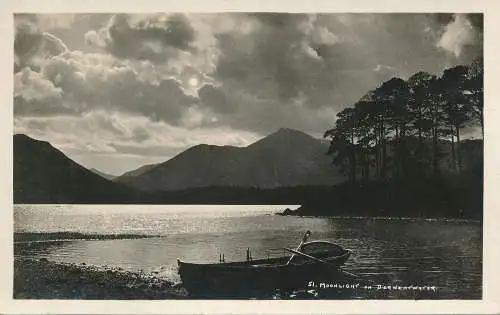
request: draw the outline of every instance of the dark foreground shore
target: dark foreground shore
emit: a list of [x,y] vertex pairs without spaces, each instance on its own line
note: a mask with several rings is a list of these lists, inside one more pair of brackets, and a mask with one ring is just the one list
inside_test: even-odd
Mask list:
[[[132,272],[114,268],[106,268],[82,265],[57,263],[43,259],[39,260],[27,259],[14,259],[14,299],[32,299],[97,300],[151,300],[200,298],[219,299],[248,299],[249,297],[238,296],[218,296],[190,297],[181,284],[175,284],[167,280],[158,278],[148,274]],[[301,290],[286,294],[269,293],[259,297],[250,297],[252,299],[311,299],[320,298],[315,291]]]
[[73,300],[155,300],[178,299],[307,299],[436,299],[442,298],[433,291],[401,291],[395,295],[375,288],[371,290],[361,289],[365,285],[371,284],[359,279],[353,279],[345,275],[337,279],[343,288],[329,288],[329,283],[317,283],[305,288],[291,292],[268,292],[260,296],[225,296],[209,295],[202,297],[190,297],[182,286],[149,274],[125,271],[119,268],[99,267],[82,265],[57,263],[44,259],[38,260],[19,258],[14,260],[14,274],[13,299],[50,299]]
[[14,259],[14,299],[100,299],[113,300],[140,299],[144,300],[167,299],[184,299],[187,295],[182,287],[166,280],[148,274],[125,271],[117,268],[98,268],[91,266],[55,263],[44,259],[39,260],[25,259]]

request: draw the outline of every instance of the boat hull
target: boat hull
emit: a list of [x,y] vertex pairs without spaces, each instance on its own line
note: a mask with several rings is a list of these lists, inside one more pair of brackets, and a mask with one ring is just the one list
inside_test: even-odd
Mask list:
[[286,264],[290,257],[283,257],[250,261],[212,264],[199,264],[189,263],[178,260],[179,274],[185,288],[191,296],[208,297],[214,297],[218,296],[226,298],[267,294],[276,290],[285,291],[306,287],[310,281],[318,281],[339,276],[339,268],[350,257],[350,251],[346,250],[340,255],[331,258],[326,254],[319,257],[328,262],[327,264],[294,258],[298,261]]

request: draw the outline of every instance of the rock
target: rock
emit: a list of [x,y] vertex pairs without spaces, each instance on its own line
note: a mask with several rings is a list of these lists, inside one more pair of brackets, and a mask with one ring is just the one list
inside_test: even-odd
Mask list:
[[294,211],[289,208],[286,208],[282,213],[282,215],[286,215],[285,216],[289,215],[293,215],[294,213]]

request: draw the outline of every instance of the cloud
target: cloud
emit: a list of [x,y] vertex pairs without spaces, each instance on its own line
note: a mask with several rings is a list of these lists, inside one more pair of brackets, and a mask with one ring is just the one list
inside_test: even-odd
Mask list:
[[64,91],[64,101],[77,113],[83,113],[95,110],[106,110],[111,112],[118,111],[136,114],[149,118],[154,121],[165,121],[175,125],[179,123],[184,111],[194,104],[196,100],[193,96],[187,95],[182,88],[181,83],[174,78],[163,77],[153,74],[140,73],[131,65],[120,61],[110,56],[98,54],[85,54],[78,52],[70,52],[52,58],[47,61],[41,72],[49,80],[57,87]]
[[[198,129],[194,129],[172,126],[163,122],[150,122],[147,118],[119,113],[110,113],[103,111],[95,111],[78,117],[62,115],[42,118],[38,117],[15,117],[14,124],[16,132],[30,132],[34,137],[46,139],[60,147],[73,152],[84,153],[89,151],[88,143],[94,143],[96,147],[102,147],[103,151],[91,151],[95,153],[107,153],[111,152],[144,155],[153,155],[159,157],[167,158],[172,156],[172,151],[178,152],[188,147],[202,143],[210,143],[214,144],[244,146],[249,144],[258,138],[254,133],[234,130],[226,127],[205,128],[203,133]],[[116,148],[129,148],[127,152]],[[68,128],[74,131],[68,134]]]
[[68,112],[68,110],[62,103],[62,98],[63,90],[55,85],[40,74],[28,68],[25,68],[14,75],[14,115],[44,115],[48,112]]
[[[389,38],[392,30],[385,30],[384,17],[372,16],[366,21],[358,21],[358,16],[342,15],[307,15],[261,14],[254,14],[229,15],[243,24],[252,26],[245,28],[245,32],[235,32],[214,30],[214,36],[217,40],[219,55],[213,77],[219,84],[226,102],[214,101],[207,101],[215,112],[219,112],[218,121],[265,134],[283,125],[300,128],[307,131],[317,132],[322,128],[327,128],[334,116],[314,122],[308,117],[316,117],[316,111],[331,107],[337,109],[348,105],[389,75],[386,71],[372,72],[380,64],[387,64],[388,69],[394,61],[394,55],[380,61],[379,55],[390,48],[380,47],[381,53],[369,45],[376,46],[381,33],[387,37],[386,47],[393,43],[397,46],[397,41]],[[217,104],[230,104],[234,112],[223,111],[216,107]],[[375,30],[373,21],[378,21],[381,25]],[[199,93],[202,100],[209,93]],[[207,92],[214,92],[213,88],[207,87]],[[359,29],[352,33],[353,25]],[[368,38],[371,44],[364,44]],[[428,45],[434,47],[433,43]]]
[[479,22],[482,28],[482,22],[477,18],[473,17],[476,27],[466,15],[462,14],[456,14],[453,19],[446,27],[438,43],[437,42],[438,47],[453,55],[457,58],[461,56],[466,49],[473,49],[482,44],[480,41],[481,40],[477,29]]
[[236,107],[229,103],[226,97],[224,92],[219,88],[209,84],[206,84],[198,90],[198,94],[200,99],[201,104],[209,107],[216,112],[225,113],[230,112],[236,110]]
[[18,72],[25,67],[29,67],[33,69],[38,69],[43,66],[46,59],[60,54],[69,50],[68,49],[64,42],[54,35],[50,33],[41,31],[38,25],[38,17],[34,15],[26,15],[22,14],[15,17],[15,29],[14,52],[15,56],[14,65],[14,72]]
[[84,38],[85,38],[85,42],[86,44],[104,48],[106,47],[106,39],[107,35],[106,33],[106,29],[101,29],[97,31],[95,30],[91,30],[85,33]]
[[[481,54],[482,38],[482,15],[426,14],[288,14],[266,13],[216,13],[210,14],[124,14],[117,15],[79,14],[69,16],[16,15],[16,59],[19,63],[16,71],[28,68],[36,74],[30,74],[18,85],[30,92],[18,93],[15,100],[15,114],[18,119],[39,116],[53,117],[99,113],[134,117],[151,125],[162,124],[188,131],[183,134],[217,128],[263,135],[282,127],[296,128],[315,134],[321,134],[333,124],[336,112],[352,104],[369,91],[392,77],[406,78],[419,71],[437,73],[450,66],[468,62]],[[151,130],[146,124],[127,136],[130,142],[120,144],[123,150],[134,142],[149,146]],[[52,91],[51,97],[42,98],[44,92]],[[120,134],[119,124],[115,123],[115,133]],[[108,129],[95,127],[100,133]]]
[[[308,39],[309,34],[300,27],[301,23],[307,22],[308,17],[304,15],[286,15],[265,13],[267,14],[254,14],[247,16],[237,16],[242,19],[251,19],[259,25],[247,34],[233,33],[216,34],[220,51],[215,77],[223,82],[229,80],[237,82],[258,94],[264,97],[279,98],[285,101],[298,96],[301,89],[310,83],[310,75],[320,68],[321,64],[317,59],[309,44]],[[303,71],[308,67],[310,71]]]
[[192,43],[195,37],[195,32],[187,18],[182,14],[127,15],[128,14],[119,14],[111,17],[106,27],[99,30],[90,30],[85,36],[87,43],[99,46],[119,58],[129,58],[143,60],[150,60],[156,62],[164,62],[181,51],[189,51],[193,49]]
[[22,16],[16,16],[15,21],[15,29],[14,52],[15,57],[14,70],[16,72],[25,67],[28,63],[31,57],[37,53],[40,43],[42,40],[42,35],[33,20],[28,17]]
[[120,174],[145,164],[162,162],[190,147],[202,143],[243,146],[250,144],[258,138],[257,134],[224,127],[205,128],[201,130],[172,126],[163,122],[152,122],[144,117],[120,113],[112,113],[101,111],[95,111],[79,116],[70,116],[64,115],[45,117],[31,117],[19,116],[14,118],[14,128],[16,133],[25,133],[37,139],[42,139],[48,141],[78,162],[89,167],[97,167],[115,174]]

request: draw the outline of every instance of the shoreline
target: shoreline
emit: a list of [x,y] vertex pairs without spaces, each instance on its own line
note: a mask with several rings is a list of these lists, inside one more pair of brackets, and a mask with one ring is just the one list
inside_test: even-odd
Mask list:
[[139,234],[127,233],[111,233],[107,234],[97,233],[86,233],[69,231],[51,232],[30,232],[21,231],[17,232],[14,232],[14,243],[34,242],[57,241],[87,240],[103,240],[126,239],[153,238],[160,237],[160,235]]
[[70,299],[101,300],[117,300],[140,299],[149,300],[172,299],[187,299],[187,293],[181,284],[176,284],[170,281],[147,273],[126,271],[120,268],[90,266],[82,264],[56,263],[43,258],[39,260],[24,258],[14,258],[13,299]]
[[[401,291],[395,296],[391,296],[387,290],[357,290],[359,286],[365,286],[372,282],[368,278],[361,280],[357,278],[352,278],[350,274],[345,274],[339,279],[319,283],[315,285],[310,282],[304,287],[288,292],[267,292],[263,295],[223,296],[216,295],[204,297],[190,296],[181,283],[175,283],[148,273],[127,271],[117,267],[95,266],[82,264],[60,263],[43,259],[15,258],[14,265],[13,299],[54,300],[152,300],[211,299],[215,300],[224,299],[253,300],[293,300],[322,299],[326,300],[359,299],[382,299],[386,300],[417,299],[445,299],[445,297],[439,296],[436,291]],[[346,286],[339,286],[339,284],[346,284]]]
[[[80,239],[87,240],[93,240],[97,236],[101,239],[135,239],[142,235],[123,234],[95,235],[63,232],[59,233],[30,233],[16,232],[18,238],[26,237],[31,240],[15,242],[14,247],[13,299],[63,299],[68,300],[72,299],[99,300],[122,300],[141,299],[146,300],[185,299],[189,297],[181,283],[176,283],[153,274],[140,271],[128,271],[118,267],[100,266],[71,263],[54,262],[45,258],[37,259],[22,256],[32,250],[37,251]],[[70,235],[74,238],[62,240],[56,237],[63,235]],[[152,237],[144,234],[145,238]],[[87,237],[80,238],[83,234]]]
[[481,219],[470,217],[472,218],[465,218],[443,217],[419,217],[387,216],[357,216],[335,215],[325,215],[303,214],[297,213],[298,209],[296,210],[291,210],[288,212],[286,208],[284,211],[274,213],[274,215],[283,216],[287,216],[305,218],[313,218],[336,219],[359,219],[382,220],[394,220],[413,221],[417,221],[421,220],[426,221],[458,222],[465,222],[480,223],[483,221]]

